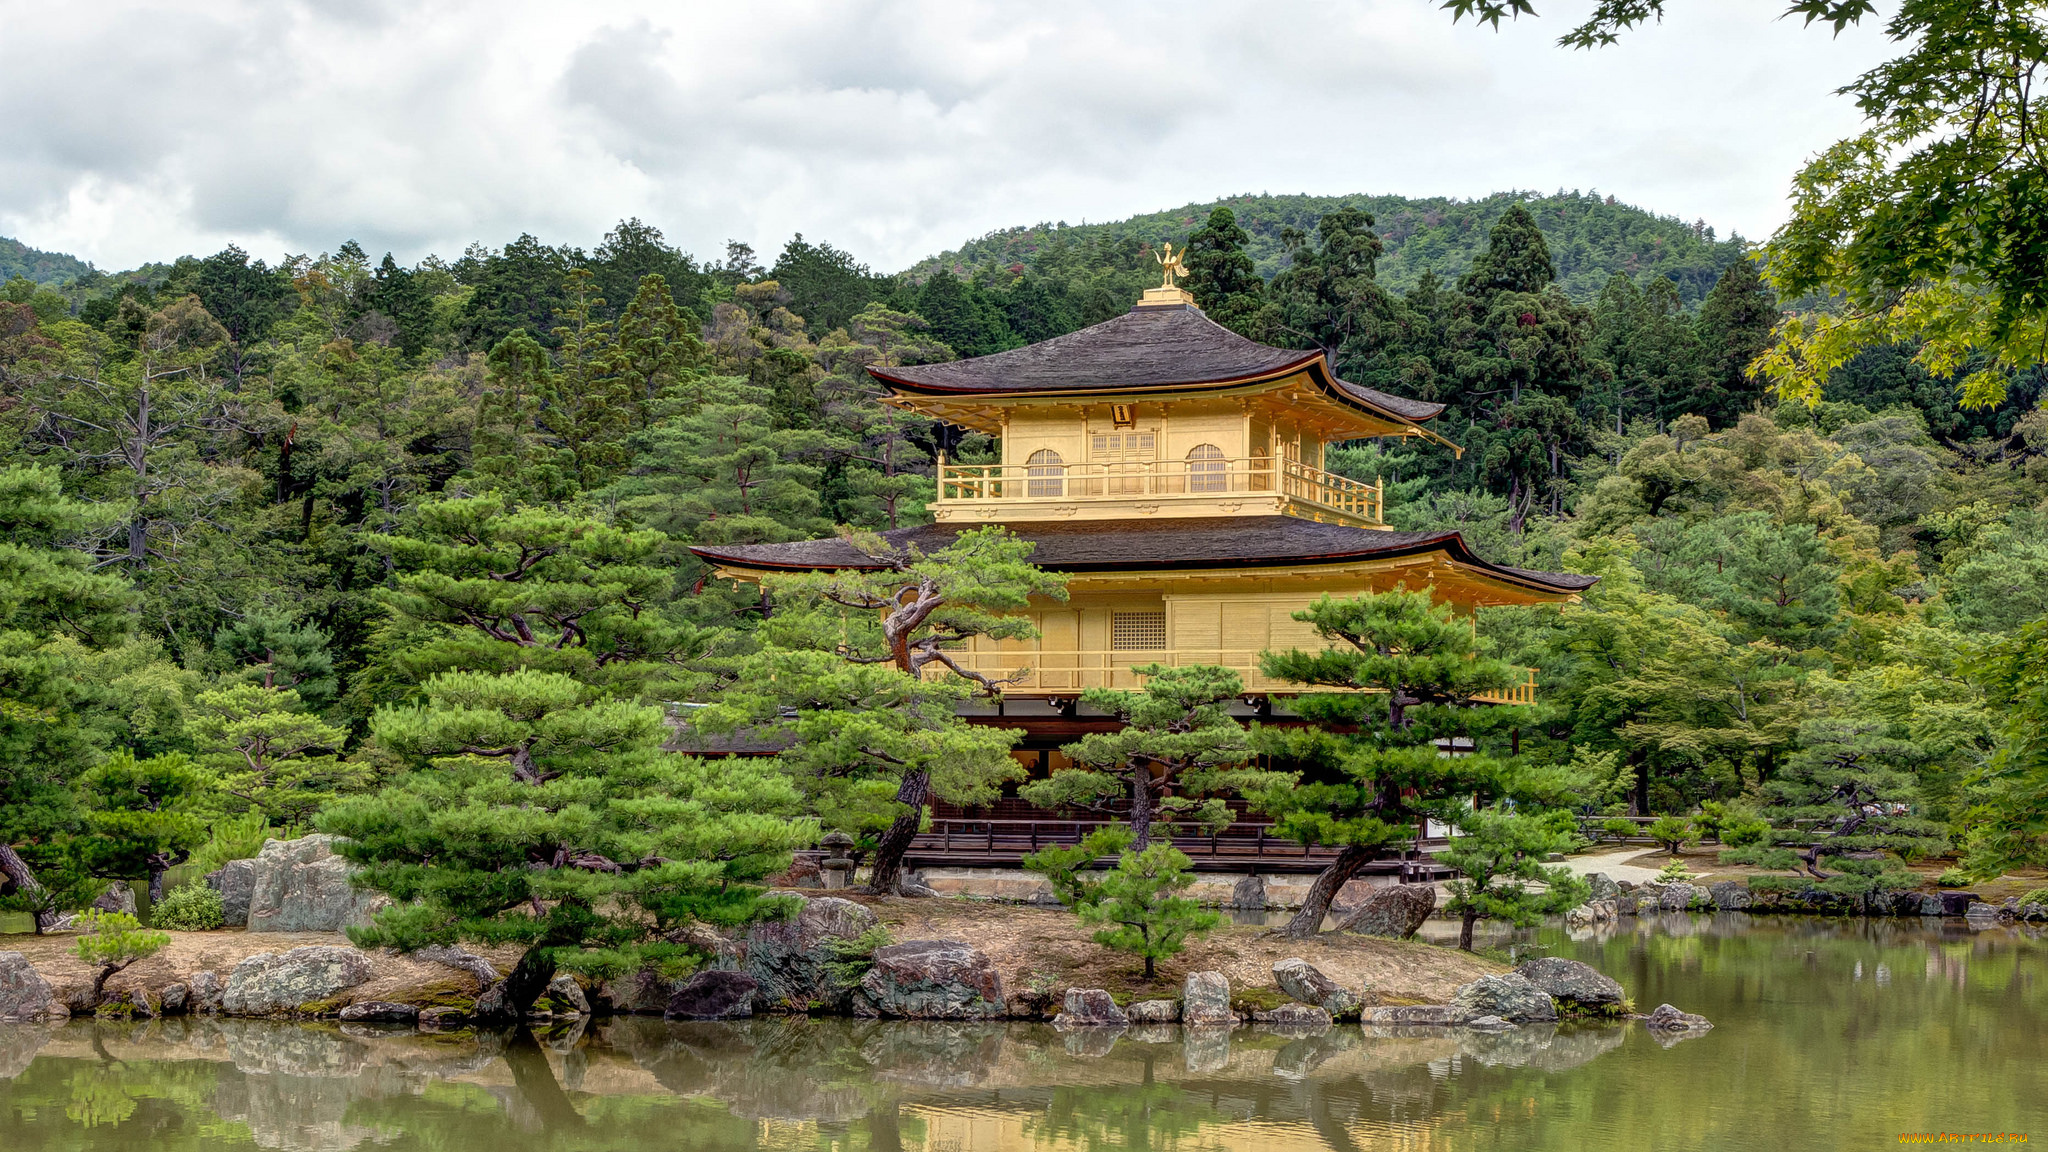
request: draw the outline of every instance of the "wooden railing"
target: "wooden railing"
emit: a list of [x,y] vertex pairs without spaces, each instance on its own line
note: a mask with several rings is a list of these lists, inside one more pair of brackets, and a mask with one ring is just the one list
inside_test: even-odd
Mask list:
[[[1004,691],[1021,694],[1061,694],[1096,687],[1136,690],[1143,687],[1145,678],[1131,669],[1155,663],[1171,666],[1218,665],[1240,673],[1247,691],[1295,695],[1333,690],[1265,676],[1260,667],[1261,651],[1181,649],[1135,650],[1038,649],[953,651],[948,655],[964,669],[1006,682]],[[1488,703],[1529,705],[1536,700],[1536,669],[1524,667],[1522,682],[1474,697]],[[927,675],[944,676],[947,671],[937,662],[927,665]]]
[[1227,496],[1273,493],[1368,524],[1383,524],[1381,488],[1283,458],[1255,457],[1047,465],[941,464],[938,469],[938,505],[991,501],[1049,503],[1111,499],[1148,498],[1200,500]]
[[[1049,846],[1077,846],[1085,836],[1109,822],[1105,820],[944,819],[936,819],[913,843],[908,853],[915,863],[1012,866],[1026,854]],[[1154,825],[1154,842],[1166,840],[1193,860],[1201,871],[1246,870],[1277,872],[1318,872],[1341,851],[1336,847],[1307,844],[1271,833],[1271,825],[1239,822],[1217,832],[1195,825],[1164,822]],[[1430,858],[1448,842],[1439,837],[1388,846],[1384,858],[1365,868],[1369,872],[1398,874],[1404,879],[1426,879],[1441,871]]]

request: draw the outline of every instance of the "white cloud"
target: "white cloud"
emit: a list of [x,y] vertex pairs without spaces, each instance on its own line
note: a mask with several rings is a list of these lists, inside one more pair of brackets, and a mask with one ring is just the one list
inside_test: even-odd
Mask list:
[[1107,219],[1247,190],[1476,196],[1507,188],[1596,188],[1655,210],[1762,236],[1780,220],[1787,181],[1802,159],[1856,126],[1854,108],[1831,92],[1887,52],[1874,25],[1837,38],[1775,18],[1783,0],[1674,0],[1672,19],[1598,53],[1568,52],[1553,45],[1584,1],[1496,32],[1452,24],[1431,0],[1187,0],[1177,3],[801,0],[771,4],[270,2],[58,6],[0,0],[0,233],[117,268],[237,242],[259,255],[330,249],[348,237],[408,259],[530,233],[587,247],[620,217],[638,214],[701,255],[743,238],[769,255],[794,231],[834,243],[887,270],[996,227],[1052,219]]

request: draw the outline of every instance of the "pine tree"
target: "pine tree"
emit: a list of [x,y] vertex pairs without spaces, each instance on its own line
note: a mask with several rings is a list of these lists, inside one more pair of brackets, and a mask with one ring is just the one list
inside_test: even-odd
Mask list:
[[1126,850],[1117,867],[1103,874],[1094,899],[1076,907],[1083,922],[1108,925],[1094,934],[1095,942],[1114,950],[1129,952],[1143,958],[1143,977],[1148,981],[1156,977],[1156,962],[1181,953],[1188,937],[1209,931],[1222,921],[1219,913],[1202,909],[1196,901],[1182,894],[1195,883],[1188,856],[1162,842],[1140,850]]
[[688,677],[688,667],[710,638],[664,614],[672,576],[657,560],[666,542],[658,531],[625,531],[591,519],[517,505],[497,495],[431,500],[419,506],[396,533],[372,536],[370,546],[391,556],[395,571],[391,586],[376,593],[393,617],[382,634],[374,679],[413,685],[434,672],[460,668],[483,671],[532,668],[561,672],[632,696],[656,683]]
[[658,274],[650,274],[640,281],[633,297],[618,320],[614,365],[620,376],[630,383],[633,409],[640,427],[650,425],[661,402],[673,400],[694,404],[702,401],[699,397],[686,395],[686,382],[696,379],[706,350],[695,318],[676,306],[667,282]]
[[340,850],[365,868],[361,880],[400,902],[350,937],[361,947],[393,946],[403,950],[461,940],[525,945],[495,1013],[509,1020],[521,1019],[559,968],[611,979],[653,964],[684,971],[701,957],[676,940],[697,922],[734,927],[784,910],[780,902],[764,898],[758,880],[787,866],[793,849],[816,841],[816,823],[796,816],[800,798],[784,778],[747,757],[708,762],[661,751],[667,731],[659,708],[600,699],[566,675],[528,669],[500,675],[451,671],[424,684],[425,704],[381,708],[371,722],[372,740],[409,769],[375,795],[343,799],[320,814],[319,827],[348,838]]
[[1918,813],[1919,796],[1912,776],[1899,765],[1912,762],[1911,744],[1885,734],[1881,725],[1840,716],[1809,721],[1800,728],[1801,750],[1763,787],[1769,802],[1762,815],[1774,825],[1765,845],[1723,853],[1723,860],[1780,869],[1803,869],[1808,877],[1752,877],[1750,888],[1783,891],[1812,887],[1858,901],[1879,891],[1916,886],[1918,878],[1901,862],[1944,852],[1949,844],[1940,827]]
[[976,804],[993,799],[995,785],[1022,772],[1008,754],[1020,733],[966,722],[955,709],[972,691],[999,691],[1003,679],[960,666],[950,650],[971,638],[1022,639],[1037,635],[1028,617],[1018,614],[1035,598],[1064,600],[1066,579],[1030,564],[1031,544],[996,526],[962,533],[951,544],[930,553],[868,533],[850,533],[847,539],[866,559],[861,569],[774,577],[767,583],[777,608],[761,632],[769,647],[700,723],[727,731],[754,724],[783,724],[797,744],[782,757],[799,776],[810,780],[865,779],[893,783],[892,819],[876,844],[868,887],[878,893],[894,892],[906,853],[933,798]]
[[[1568,851],[1575,838],[1576,821],[1568,811],[1532,815],[1495,809],[1456,810],[1448,807],[1439,816],[1456,825],[1456,833],[1436,861],[1459,871],[1460,877],[1449,882],[1446,912],[1461,919],[1459,948],[1471,952],[1475,924],[1482,919],[1503,920],[1523,928],[1540,923],[1545,916],[1563,912],[1584,902],[1591,893],[1588,882],[1565,867],[1544,865],[1550,854]],[[1529,889],[1531,883],[1544,885],[1542,892]]]
[[[1437,813],[1447,800],[1532,795],[1548,785],[1519,758],[1492,746],[1504,732],[1529,720],[1526,708],[1475,704],[1474,696],[1512,683],[1511,666],[1489,656],[1468,622],[1457,620],[1449,606],[1433,604],[1428,592],[1397,591],[1342,600],[1325,597],[1293,617],[1309,624],[1331,646],[1320,652],[1266,652],[1260,657],[1264,674],[1308,686],[1346,689],[1347,693],[1298,696],[1294,708],[1315,726],[1300,728],[1262,727],[1253,742],[1260,752],[1302,765],[1306,783],[1262,790],[1253,796],[1255,807],[1276,816],[1277,832],[1311,843],[1339,846],[1339,856],[1317,876],[1286,933],[1304,937],[1317,933],[1335,895],[1366,863],[1415,836],[1424,818]],[[1436,741],[1457,736],[1476,743],[1472,755],[1443,756]]]
[[1294,777],[1248,767],[1252,752],[1243,726],[1229,715],[1228,704],[1242,693],[1242,679],[1231,669],[1200,665],[1173,667],[1155,664],[1131,669],[1146,680],[1141,693],[1095,688],[1084,691],[1081,703],[1121,720],[1125,726],[1117,732],[1093,733],[1062,749],[1074,764],[1020,790],[1021,797],[1043,808],[1078,806],[1110,810],[1126,809],[1138,852],[1150,846],[1153,822],[1189,823],[1221,830],[1233,819],[1221,795],[1289,785]]
[[173,752],[141,760],[123,749],[82,775],[78,786],[85,813],[86,834],[79,847],[90,871],[96,876],[118,879],[147,879],[150,900],[162,899],[165,873],[190,857],[192,851],[206,840],[206,829],[200,814],[209,782],[184,753]]
[[269,823],[283,828],[307,828],[314,814],[337,795],[362,789],[372,781],[369,765],[343,760],[339,755],[348,737],[347,728],[326,723],[305,710],[299,693],[289,688],[274,689],[243,683],[201,693],[194,701],[194,715],[188,726],[199,767],[208,772],[218,806],[232,813],[257,812]]

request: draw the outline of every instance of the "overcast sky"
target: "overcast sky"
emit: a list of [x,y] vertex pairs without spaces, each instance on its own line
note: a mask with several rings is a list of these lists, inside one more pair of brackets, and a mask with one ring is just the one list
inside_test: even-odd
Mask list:
[[238,243],[258,256],[331,250],[348,237],[407,261],[530,233],[588,247],[617,219],[636,214],[702,257],[736,237],[771,255],[793,231],[836,244],[886,272],[995,228],[1051,220],[1105,220],[1245,191],[1477,196],[1504,189],[1593,188],[1654,210],[1762,238],[1780,221],[1789,178],[1804,157],[1857,127],[1854,107],[1831,91],[1889,53],[1875,25],[1839,37],[1777,18],[1784,0],[1672,0],[1673,18],[1597,53],[1560,50],[1553,42],[1590,3],[1537,1],[1544,18],[1495,31],[1451,22],[1432,0],[893,2],[550,3],[323,0],[134,4],[0,1],[0,232],[115,269]]

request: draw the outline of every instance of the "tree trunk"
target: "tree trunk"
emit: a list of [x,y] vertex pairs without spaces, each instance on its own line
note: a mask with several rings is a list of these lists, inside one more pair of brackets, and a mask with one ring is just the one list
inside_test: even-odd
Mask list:
[[1133,851],[1142,852],[1149,846],[1152,821],[1151,779],[1149,770],[1141,764],[1134,768],[1132,779],[1132,801],[1131,824],[1134,835]]
[[[43,887],[35,877],[32,870],[11,846],[0,844],[0,873],[23,895],[33,895],[43,892]],[[54,924],[58,914],[50,909],[35,912],[35,932],[39,935]]]
[[1303,907],[1282,930],[1283,935],[1296,938],[1312,938],[1318,934],[1338,891],[1368,862],[1377,856],[1377,848],[1352,845],[1344,848],[1336,859],[1319,874],[1305,897]]
[[535,945],[527,949],[511,973],[505,977],[504,993],[496,1011],[486,1016],[480,1014],[480,1019],[497,1023],[522,1021],[533,1004],[546,989],[555,974],[556,967],[551,946]]
[[1465,912],[1462,918],[1460,933],[1459,948],[1468,952],[1473,951],[1474,937],[1474,928],[1478,917],[1475,912]]
[[148,888],[149,899],[153,907],[164,899],[164,886],[167,869],[160,867],[152,866],[149,873]]
[[924,772],[905,772],[896,799],[908,809],[895,819],[880,839],[875,850],[867,892],[879,895],[893,894],[900,877],[902,861],[920,828],[924,809],[930,794],[930,778]]

